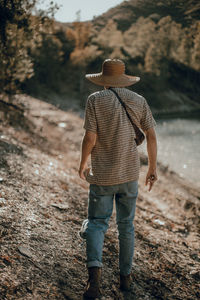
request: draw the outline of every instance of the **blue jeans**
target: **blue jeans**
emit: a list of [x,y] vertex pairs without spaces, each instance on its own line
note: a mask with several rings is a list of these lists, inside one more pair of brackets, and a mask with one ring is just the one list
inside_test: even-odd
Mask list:
[[127,275],[131,273],[133,255],[134,253],[134,228],[133,221],[135,213],[136,202],[138,191],[138,181],[133,181],[117,185],[109,186],[99,186],[94,184],[90,184],[88,212],[88,219],[84,220],[80,234],[86,241],[87,265],[89,267],[102,267],[102,254],[104,239],[104,235],[108,228],[108,223],[113,211],[113,200],[115,197],[116,207],[116,220],[118,228],[119,248],[119,266],[121,275]]

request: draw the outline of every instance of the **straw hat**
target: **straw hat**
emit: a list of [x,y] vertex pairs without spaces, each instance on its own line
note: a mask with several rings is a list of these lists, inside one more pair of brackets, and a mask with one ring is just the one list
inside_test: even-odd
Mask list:
[[103,63],[102,67],[102,71],[101,73],[91,74],[86,74],[86,78],[92,82],[96,84],[101,86],[118,87],[123,87],[132,85],[136,83],[141,79],[138,77],[127,75],[125,73],[125,66],[124,62],[118,59],[106,59]]

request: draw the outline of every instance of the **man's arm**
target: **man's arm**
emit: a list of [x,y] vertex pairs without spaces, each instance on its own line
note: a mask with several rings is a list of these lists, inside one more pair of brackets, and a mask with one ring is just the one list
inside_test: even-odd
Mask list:
[[85,179],[85,177],[84,173],[87,169],[87,163],[90,153],[91,155],[92,150],[95,145],[97,136],[97,134],[91,131],[86,130],[82,143],[82,151],[80,165],[79,170],[79,174],[80,178]]
[[148,162],[148,171],[146,176],[146,180],[145,184],[147,185],[149,182],[149,191],[152,189],[153,185],[157,179],[157,174],[156,170],[157,166],[157,143],[156,134],[154,128],[151,128],[146,131],[145,132],[146,137],[147,141]]

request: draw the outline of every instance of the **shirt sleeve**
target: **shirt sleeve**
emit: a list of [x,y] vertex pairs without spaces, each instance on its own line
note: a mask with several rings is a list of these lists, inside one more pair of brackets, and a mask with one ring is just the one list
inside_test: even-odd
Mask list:
[[85,130],[91,131],[95,133],[97,132],[97,122],[95,112],[94,101],[94,97],[89,96],[87,100],[85,112],[84,126],[83,126]]
[[148,104],[145,98],[144,101],[142,115],[140,122],[141,128],[144,132],[145,131],[157,125],[156,124],[156,123],[152,115],[152,113]]

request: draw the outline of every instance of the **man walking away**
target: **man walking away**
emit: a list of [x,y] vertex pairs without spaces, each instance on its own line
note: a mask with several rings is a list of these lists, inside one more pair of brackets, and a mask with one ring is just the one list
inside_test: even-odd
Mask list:
[[[104,89],[94,93],[88,97],[85,113],[85,118],[84,127],[86,131],[82,143],[82,152],[79,172],[79,176],[90,183],[89,194],[88,217],[83,223],[80,234],[86,241],[87,265],[89,277],[84,297],[95,298],[100,295],[100,282],[102,265],[102,252],[104,240],[104,235],[108,228],[108,223],[113,211],[113,200],[115,200],[116,210],[116,219],[119,235],[119,254],[120,288],[123,290],[129,290],[131,285],[131,272],[134,249],[134,228],[133,221],[135,213],[136,201],[138,193],[139,164],[139,157],[137,149],[138,139],[138,128],[141,128],[145,135],[147,141],[148,163],[148,169],[146,177],[146,185],[149,185],[149,192],[157,179],[156,168],[157,146],[155,130],[154,129],[155,123],[151,111],[144,97],[124,87],[132,85],[139,81],[140,77],[130,76],[125,74],[125,64],[120,60],[114,59],[108,59],[103,62],[102,72],[94,74],[87,74],[86,78],[96,84],[104,87]],[[91,171],[88,167],[87,162],[91,153]]]

